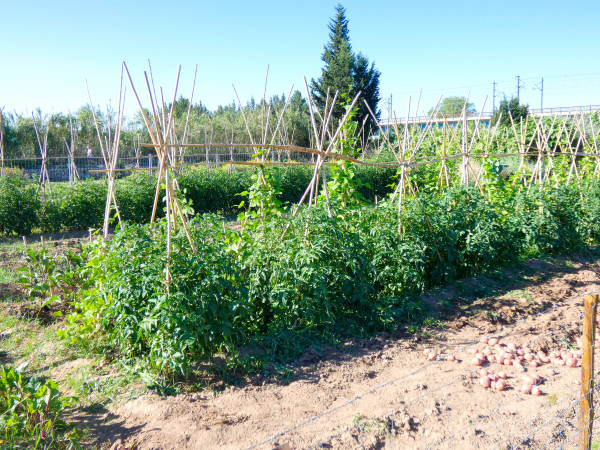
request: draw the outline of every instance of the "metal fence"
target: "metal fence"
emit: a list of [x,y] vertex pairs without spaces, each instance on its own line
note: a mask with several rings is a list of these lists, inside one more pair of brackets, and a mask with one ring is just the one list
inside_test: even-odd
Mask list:
[[[71,182],[77,179],[99,179],[104,177],[105,161],[101,156],[71,158],[63,155],[62,157],[45,157],[45,163],[49,178],[51,182]],[[175,166],[203,166],[210,169],[222,167],[232,162],[248,162],[253,160],[253,151],[242,152],[238,151],[234,152],[224,149],[220,151],[213,149],[200,152],[196,151],[183,154],[176,157]],[[136,157],[122,157],[118,159],[116,177],[123,177],[131,174],[138,170],[148,171],[152,172],[159,167],[159,159],[155,154]],[[4,159],[4,167],[11,169],[19,169],[28,179],[39,180],[41,175],[44,159],[40,157],[32,158],[12,158]],[[296,151],[279,150],[271,152],[268,157],[268,162],[285,162],[314,163],[317,156]]]

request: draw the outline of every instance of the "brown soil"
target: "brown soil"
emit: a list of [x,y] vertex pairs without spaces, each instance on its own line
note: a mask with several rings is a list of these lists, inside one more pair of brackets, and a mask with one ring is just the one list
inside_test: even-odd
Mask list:
[[[600,289],[600,264],[577,258],[569,267],[557,261],[530,261],[526,266],[504,272],[496,278],[473,278],[425,295],[423,300],[447,312],[446,326],[424,330],[413,336],[402,327],[393,334],[383,333],[377,337],[349,342],[337,349],[327,348],[309,351],[296,362],[291,383],[284,385],[260,378],[237,387],[229,386],[221,394],[210,391],[167,397],[150,394],[109,408],[105,424],[95,428],[99,442],[109,444],[120,438],[128,445],[135,443],[140,449],[169,449],[312,448],[466,448],[569,448],[576,447],[580,369],[548,364],[536,369],[526,363],[521,367],[486,364],[486,369],[508,373],[507,388],[502,392],[483,388],[478,381],[478,368],[470,365],[473,349],[483,350],[485,346],[477,342],[484,336],[497,336],[501,342],[548,352],[572,347],[581,329],[582,298],[569,301],[576,295]],[[522,373],[535,373],[543,377],[541,397],[519,393]],[[427,347],[441,354],[437,361],[429,361],[422,353]],[[457,356],[455,363],[443,359],[449,354]],[[492,295],[480,295],[486,290]]]

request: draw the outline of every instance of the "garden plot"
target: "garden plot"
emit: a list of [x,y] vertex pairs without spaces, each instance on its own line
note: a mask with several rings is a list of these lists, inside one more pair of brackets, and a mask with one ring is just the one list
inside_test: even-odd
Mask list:
[[[258,448],[273,448],[287,443],[293,448],[484,448],[566,448],[576,446],[581,369],[578,361],[573,369],[551,352],[577,352],[577,338],[581,328],[582,299],[569,300],[580,294],[600,288],[600,265],[580,262],[566,275],[540,282],[534,275],[526,287],[475,301],[444,327],[412,335],[402,328],[391,334],[383,333],[373,338],[348,342],[340,347],[308,351],[298,360],[289,384],[281,385],[259,376],[215,395],[209,391],[182,394],[174,397],[145,396],[111,408],[111,417],[100,437],[100,441],[115,440],[114,428],[123,432],[124,442],[135,442],[142,448],[249,448],[263,442]],[[474,366],[472,361],[476,353],[499,354],[500,348],[485,338],[497,338],[504,354],[513,347],[513,361],[524,355],[522,364],[502,365],[495,362]],[[487,388],[480,383],[482,368],[497,375],[504,371],[506,384],[503,390]],[[538,374],[541,396],[521,393],[525,377]],[[485,314],[485,306],[508,304],[506,310],[500,307],[495,318]],[[532,367],[539,351],[556,360]],[[451,300],[456,292],[438,291],[439,300]],[[476,278],[464,281],[471,289],[484,288]],[[545,313],[549,298],[557,305]],[[431,351],[437,352],[435,360],[428,358]],[[532,361],[527,361],[526,354],[536,355]],[[514,327],[504,324],[515,319]],[[446,360],[452,354],[456,361]]]

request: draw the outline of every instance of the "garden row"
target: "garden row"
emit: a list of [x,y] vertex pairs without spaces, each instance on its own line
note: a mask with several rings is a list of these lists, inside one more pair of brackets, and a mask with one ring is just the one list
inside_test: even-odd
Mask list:
[[[44,196],[39,186],[17,175],[0,177],[0,235],[29,235],[32,231],[45,233],[63,231],[83,230],[102,227],[108,184],[104,181],[85,181],[76,183],[71,187],[65,184],[53,184],[51,196],[47,188]],[[208,171],[203,167],[184,170],[178,179],[181,189],[186,191],[186,198],[192,201],[192,207],[197,214],[216,213],[227,216],[236,215],[239,211],[238,206],[242,200],[237,194],[248,189],[252,183],[250,170],[239,170],[230,172],[220,169]],[[130,223],[149,223],[156,187],[156,176],[144,173],[127,177],[116,181],[116,198],[122,219]],[[312,168],[307,166],[275,168],[271,171],[277,179],[282,193],[278,196],[280,201],[292,204],[300,199],[312,176]],[[396,171],[392,168],[357,167],[357,173],[365,184],[360,190],[367,199],[381,198],[388,193]]]
[[[194,217],[191,233],[199,255],[195,257],[182,230],[173,236],[171,255],[167,255],[166,222],[152,228],[146,225],[131,225],[108,242],[98,241],[89,248],[89,264],[77,270],[86,271],[82,279],[91,280],[74,303],[75,312],[68,317],[62,336],[72,342],[114,353],[165,374],[188,374],[198,360],[223,352],[235,358],[235,349],[248,344],[278,358],[295,357],[309,339],[329,339],[393,329],[400,323],[415,321],[423,311],[417,297],[424,289],[536,256],[588,247],[600,241],[600,182],[591,181],[582,186],[585,197],[576,185],[529,189],[506,182],[491,199],[483,197],[478,189],[459,185],[441,194],[421,193],[405,200],[400,235],[398,231],[397,205],[388,202],[340,210],[330,218],[324,206],[302,210],[296,218],[276,216],[264,221],[251,221],[240,231],[223,227],[218,218],[208,215]],[[282,230],[290,223],[289,231],[282,240]]]

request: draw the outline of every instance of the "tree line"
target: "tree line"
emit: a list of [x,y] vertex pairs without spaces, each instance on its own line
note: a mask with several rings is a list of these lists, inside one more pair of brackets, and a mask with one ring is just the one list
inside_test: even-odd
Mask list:
[[[20,114],[16,112],[3,112],[4,150],[5,158],[35,158],[40,156],[40,147],[47,131],[47,157],[65,156],[73,138],[75,157],[85,157],[87,147],[91,148],[95,157],[101,155],[98,134],[90,105],[85,105],[72,113],[57,113],[45,114],[38,108],[30,115]],[[275,95],[269,99],[257,101],[252,98],[242,109],[234,103],[219,106],[212,112],[200,102],[190,105],[189,99],[180,97],[173,106],[174,130],[181,140],[189,111],[188,132],[188,142],[199,143],[262,143],[263,128],[269,130],[269,140],[286,103],[286,95]],[[279,129],[274,140],[282,144],[310,147],[310,117],[306,100],[297,90],[290,98]],[[140,144],[151,142],[140,112],[123,120],[120,137],[120,155],[126,157],[141,156],[155,153],[152,148],[140,148]],[[103,143],[114,137],[117,125],[117,112],[109,108],[104,110],[95,106],[94,111]],[[172,104],[168,104],[165,109],[170,112]]]

